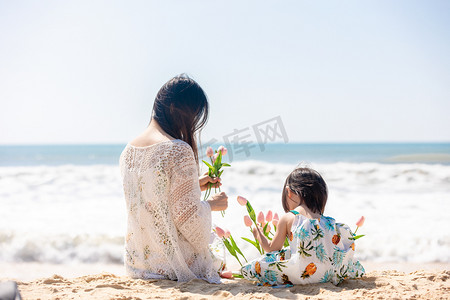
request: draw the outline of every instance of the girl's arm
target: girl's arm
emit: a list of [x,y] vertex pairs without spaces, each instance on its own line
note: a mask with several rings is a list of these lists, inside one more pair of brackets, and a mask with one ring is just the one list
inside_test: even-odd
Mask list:
[[265,237],[261,228],[259,227],[255,228],[254,227],[252,231],[254,236],[260,243],[265,252],[269,252],[274,251],[281,250],[284,244],[285,239],[295,217],[292,213],[288,213],[283,215],[280,220],[277,227],[277,231],[275,233],[274,237],[271,242]]

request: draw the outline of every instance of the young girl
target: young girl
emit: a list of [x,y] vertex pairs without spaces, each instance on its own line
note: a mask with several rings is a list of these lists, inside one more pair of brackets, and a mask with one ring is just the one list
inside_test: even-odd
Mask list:
[[[349,227],[342,223],[338,223],[332,218],[323,215],[327,199],[327,185],[319,173],[309,168],[296,168],[286,179],[282,194],[282,204],[286,213],[279,221],[277,229],[272,241],[268,241],[259,227],[253,229],[253,234],[267,253],[261,257],[243,266],[241,271],[244,278],[257,281],[262,284],[271,286],[315,283],[332,281],[336,285],[345,279],[361,277],[365,272],[363,267],[358,261],[353,259],[355,248],[354,240],[348,239],[353,236]],[[289,241],[289,247],[282,249],[286,236]]]

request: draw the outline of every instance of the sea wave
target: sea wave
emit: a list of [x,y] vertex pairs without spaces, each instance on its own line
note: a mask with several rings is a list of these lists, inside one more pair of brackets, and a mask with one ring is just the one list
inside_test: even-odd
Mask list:
[[52,235],[37,233],[14,233],[10,232],[0,232],[0,260],[11,262],[37,262],[54,263],[54,264],[71,262],[92,263],[123,263],[123,235],[112,236],[103,234],[58,234]]
[[[0,261],[32,261],[58,263],[78,261],[88,263],[103,262],[122,263],[123,239],[126,228],[126,215],[118,166],[106,165],[77,166],[63,165],[59,166],[0,167]],[[421,164],[330,163],[328,164],[310,164],[323,175],[329,186],[329,197],[325,213],[354,228],[354,222],[362,215],[366,215],[366,224],[358,232],[367,235],[357,242],[357,258],[376,261],[450,262],[450,240],[448,214],[450,207],[450,166]],[[251,237],[249,230],[244,226],[242,219],[246,212],[235,200],[238,194],[249,199],[256,210],[266,211],[270,209],[282,215],[281,192],[286,176],[297,164],[282,164],[259,161],[232,162],[232,167],[225,169],[222,180],[222,188],[229,196],[229,207],[224,218],[218,213],[213,213],[214,223],[230,229],[235,237]],[[257,255],[250,245],[239,239],[238,243],[250,257]]]

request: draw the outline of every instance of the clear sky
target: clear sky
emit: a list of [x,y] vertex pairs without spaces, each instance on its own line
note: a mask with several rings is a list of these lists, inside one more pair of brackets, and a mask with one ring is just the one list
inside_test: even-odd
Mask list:
[[290,142],[365,142],[450,141],[450,1],[379,0],[315,1],[12,1],[0,0],[0,144],[73,143],[125,143],[141,132],[148,124],[154,97],[162,84],[175,75],[185,72],[198,81],[208,95],[211,107],[210,119],[203,134],[204,140],[215,138],[220,141],[224,135],[280,115]]

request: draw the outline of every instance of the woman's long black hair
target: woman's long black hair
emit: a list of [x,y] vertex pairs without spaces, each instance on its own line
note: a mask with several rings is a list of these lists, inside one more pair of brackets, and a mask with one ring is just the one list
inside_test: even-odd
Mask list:
[[206,95],[200,85],[184,73],[173,78],[163,85],[156,96],[153,108],[152,119],[156,120],[163,130],[173,138],[182,140],[189,144],[193,150],[195,158],[198,164],[198,154],[196,137],[196,133],[202,130],[208,119],[209,107]]

